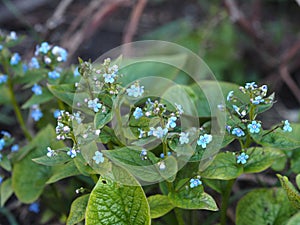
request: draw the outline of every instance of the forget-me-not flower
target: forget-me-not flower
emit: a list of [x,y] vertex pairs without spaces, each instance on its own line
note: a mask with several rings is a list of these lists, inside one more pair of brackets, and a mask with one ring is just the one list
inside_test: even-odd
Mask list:
[[102,106],[102,105],[99,101],[98,103],[99,99],[97,98],[93,99],[95,100],[89,100],[88,103],[88,107],[92,109],[93,109],[94,112],[99,112],[99,110]]
[[68,52],[63,48],[58,46],[54,46],[52,50],[52,54],[56,55],[57,57],[57,61],[60,62],[66,62],[67,60]]
[[257,84],[254,82],[248,82],[247,84],[246,82],[245,88],[249,90],[249,89],[254,90],[256,87],[257,89]]
[[175,128],[176,127],[176,123],[177,117],[173,116],[171,116],[168,120],[166,127],[169,128]]
[[54,80],[59,78],[60,77],[60,73],[54,70],[55,71],[50,71],[48,72],[48,76],[49,78]]
[[286,132],[292,132],[292,127],[290,125],[289,121],[287,120],[284,121],[283,131]]
[[18,144],[14,144],[11,148],[11,152],[17,152],[19,149],[19,145]]
[[231,101],[234,93],[234,91],[230,91],[227,96],[226,99],[227,101]]
[[243,153],[240,154],[237,158],[237,163],[240,164],[238,163],[242,164],[245,164],[246,163],[248,158],[249,158],[249,155],[248,155],[243,152]]
[[40,52],[44,54],[47,54],[51,47],[50,46],[48,43],[49,42],[45,42],[41,43],[41,44],[39,48],[38,47],[38,52]]
[[34,84],[34,85],[31,89],[34,94],[37,95],[42,95],[42,89],[40,85],[36,84]]
[[57,109],[53,112],[53,114],[54,118],[58,118],[61,114],[61,110]]
[[137,107],[133,113],[134,118],[137,119],[141,118],[143,116],[143,112],[141,108]]
[[40,67],[39,63],[36,57],[32,57],[28,65],[30,69],[39,69]]
[[252,121],[250,125],[249,123],[248,126],[247,126],[251,134],[252,133],[258,133],[260,132],[261,124],[256,121]]
[[238,136],[236,137],[241,137],[245,135],[244,131],[242,129],[238,128],[235,128],[232,130],[232,134]]
[[11,58],[10,61],[10,65],[17,65],[21,60],[21,55],[20,57],[19,53],[14,53]]
[[141,132],[139,134],[139,138],[142,138],[146,132],[139,128],[138,127],[138,131]]
[[4,74],[1,74],[0,77],[0,84],[6,83],[8,79],[8,76]]
[[117,74],[111,73],[113,74],[108,73],[104,73],[106,74],[103,74],[105,84],[106,83],[114,83],[116,75]]
[[137,97],[142,96],[144,92],[144,86],[141,86],[137,83],[134,84],[129,87],[131,88],[126,89],[126,91],[128,95],[128,96]]
[[77,155],[77,154],[76,150],[72,148],[73,149],[71,149],[67,152],[67,156],[68,154],[71,158],[75,158]]
[[188,144],[189,140],[189,133],[182,132],[179,134],[180,136],[179,140],[180,144],[184,145],[182,144]]
[[30,204],[29,209],[29,211],[36,213],[36,214],[39,213],[40,209],[40,207],[39,203],[35,202],[35,203]]
[[253,103],[251,104],[257,105],[264,102],[264,99],[260,96],[256,96],[255,99],[251,99],[249,100]]
[[40,109],[38,105],[34,105],[32,106],[31,117],[32,117],[34,121],[39,121],[43,116],[43,114]]
[[46,153],[47,157],[49,157],[50,158],[56,155],[56,152],[49,147],[47,147],[47,155]]
[[207,143],[208,145],[212,140],[212,135],[208,134],[203,134],[205,135],[201,135],[197,141],[197,144],[203,148],[206,148],[207,147]]
[[202,180],[201,182],[200,179],[196,178],[197,179],[192,178],[190,181],[190,188],[194,188],[202,184]]
[[74,70],[73,73],[74,78],[75,77],[80,76],[79,69],[78,65]]
[[103,163],[104,161],[103,153],[99,152],[101,151],[96,151],[94,157],[93,155],[93,160],[94,160],[96,164]]
[[4,148],[5,144],[5,141],[2,137],[0,140],[0,151]]

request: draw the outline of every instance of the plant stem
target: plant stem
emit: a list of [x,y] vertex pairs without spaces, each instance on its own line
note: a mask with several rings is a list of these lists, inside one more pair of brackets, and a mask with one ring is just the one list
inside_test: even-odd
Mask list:
[[2,58],[3,66],[3,68],[6,74],[8,74],[8,80],[7,82],[10,95],[10,99],[19,124],[24,134],[24,135],[28,141],[32,140],[32,139],[31,135],[26,126],[23,118],[21,112],[20,108],[16,99],[16,97],[13,88],[12,76],[9,70],[9,66],[7,60],[6,60]]
[[183,217],[183,213],[181,209],[177,208],[175,208],[174,211],[178,224],[179,225],[185,225],[185,223]]
[[9,223],[9,224],[14,225],[18,225],[18,224],[14,216],[10,211],[5,208],[0,207],[0,213],[4,215],[7,219]]
[[234,179],[227,181],[227,183],[226,188],[224,192],[222,192],[222,198],[221,213],[220,224],[222,225],[226,225],[227,213],[228,206],[229,202],[230,195],[231,193],[232,187],[235,181],[235,179]]

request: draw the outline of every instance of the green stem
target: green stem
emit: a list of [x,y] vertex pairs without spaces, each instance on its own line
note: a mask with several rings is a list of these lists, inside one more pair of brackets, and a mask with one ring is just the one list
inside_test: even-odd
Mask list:
[[235,179],[234,179],[227,181],[227,183],[226,188],[224,192],[222,192],[222,198],[221,213],[220,224],[222,225],[226,225],[227,223],[226,224],[227,215],[227,211],[229,203],[230,194],[231,194],[232,187],[235,181]]
[[5,208],[0,207],[0,213],[4,215],[7,219],[9,223],[9,224],[14,225],[18,225],[18,223],[15,218],[13,214],[8,210]]
[[175,207],[174,211],[178,224],[179,225],[185,225],[185,222],[184,222],[182,209],[176,208]]
[[24,134],[24,135],[28,141],[32,140],[32,139],[31,135],[26,126],[19,106],[13,89],[13,84],[10,72],[9,71],[9,67],[6,60],[2,60],[3,64],[3,68],[6,74],[8,74],[8,80],[7,82],[10,95],[10,99],[19,124]]

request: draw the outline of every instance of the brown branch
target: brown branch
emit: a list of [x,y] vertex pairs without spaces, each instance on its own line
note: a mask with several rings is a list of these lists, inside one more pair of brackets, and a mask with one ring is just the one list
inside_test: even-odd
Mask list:
[[291,77],[289,73],[288,69],[286,65],[281,65],[279,69],[279,72],[282,79],[287,85],[294,95],[299,103],[300,103],[300,90],[296,83],[294,81]]
[[139,0],[136,5],[132,11],[129,22],[126,27],[124,33],[123,39],[123,43],[128,43],[132,41],[133,37],[136,32],[140,18],[145,7],[147,3],[147,0]]
[[55,10],[52,16],[47,20],[46,25],[47,29],[51,29],[50,30],[55,28],[60,24],[63,22],[63,15],[68,7],[73,1],[74,0],[62,0],[58,5]]

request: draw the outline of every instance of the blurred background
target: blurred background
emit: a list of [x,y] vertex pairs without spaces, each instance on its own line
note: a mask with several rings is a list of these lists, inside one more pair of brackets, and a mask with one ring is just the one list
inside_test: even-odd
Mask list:
[[[17,47],[17,51],[24,53],[22,57],[30,59],[35,50],[35,46],[43,41],[62,46],[68,50],[69,56],[68,65],[77,63],[78,57],[94,60],[107,51],[124,43],[140,40],[163,40],[177,43],[191,50],[204,59],[215,75],[218,80],[233,82],[242,85],[246,82],[255,81],[259,84],[267,84],[271,92],[276,92],[276,103],[271,111],[267,113],[263,120],[271,124],[284,118],[294,122],[299,122],[300,90],[300,0],[183,0],[69,0],[0,0],[0,29],[11,31],[16,31],[18,35],[26,35],[24,41]],[[26,218],[25,214],[19,218]]]
[[58,44],[67,49],[70,55],[68,64],[76,63],[78,55],[86,60],[94,60],[103,53],[126,42],[150,39],[172,41],[190,49],[204,59],[215,75],[217,79],[242,84],[248,81],[255,81],[260,84],[267,83],[271,90],[276,92],[277,103],[274,108],[274,117],[282,117],[298,122],[299,115],[298,111],[300,100],[300,25],[300,6],[299,0],[212,0],[208,1],[194,0],[100,0],[55,0],[51,1],[43,0],[2,0],[0,7],[0,27],[9,31],[13,30],[20,34],[28,35],[20,47],[31,56],[35,45],[44,40],[53,43]]

